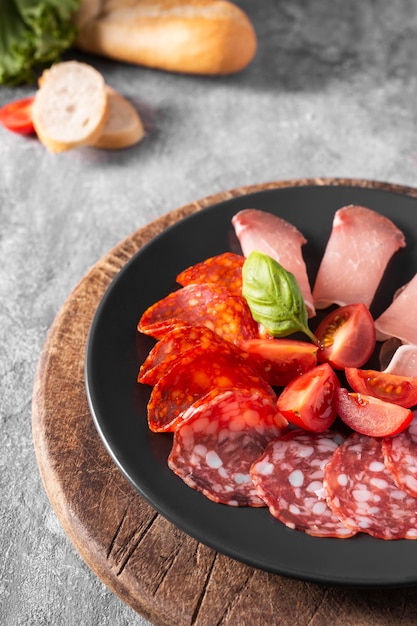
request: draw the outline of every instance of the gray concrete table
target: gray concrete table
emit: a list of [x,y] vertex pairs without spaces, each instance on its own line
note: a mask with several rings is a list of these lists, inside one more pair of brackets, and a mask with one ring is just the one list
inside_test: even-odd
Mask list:
[[[266,181],[323,176],[382,180],[417,187],[417,5],[404,1],[381,0],[371,3],[329,0],[313,3],[266,0],[258,3],[238,2],[250,14],[258,34],[259,48],[256,58],[244,72],[231,77],[209,78],[169,74],[70,52],[67,57],[87,60],[102,72],[108,84],[136,102],[147,128],[146,139],[136,148],[112,153],[85,148],[58,155],[49,154],[36,139],[19,137],[0,128],[0,404],[1,433],[0,478],[0,622],[8,626],[143,625],[148,623],[111,593],[85,565],[62,530],[43,489],[34,454],[31,429],[31,398],[34,374],[46,334],[64,300],[89,268],[120,240],[157,217],[183,204],[228,189]],[[32,93],[34,87],[0,88],[0,105]]]

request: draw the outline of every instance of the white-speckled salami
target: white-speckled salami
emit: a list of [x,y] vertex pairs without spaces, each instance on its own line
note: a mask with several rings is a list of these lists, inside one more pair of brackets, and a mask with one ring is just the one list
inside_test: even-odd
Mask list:
[[277,413],[275,403],[266,395],[243,389],[230,389],[221,393],[213,391],[192,405],[184,415],[184,422],[174,433],[173,445],[168,461],[169,467],[189,486],[200,491],[207,497],[215,502],[235,506],[264,506],[264,502],[258,496],[249,474],[249,469],[254,460],[260,456],[270,440],[279,436],[286,423]]
[[382,450],[382,440],[353,433],[336,451],[325,469],[324,476],[324,483],[328,496],[328,502],[333,511],[352,529],[364,532],[375,537],[388,540],[397,539],[417,539],[417,499],[411,496],[397,486],[390,472],[385,465]]
[[258,493],[268,506],[272,515],[281,521],[289,528],[301,530],[312,536],[348,538],[356,533],[346,527],[327,505],[325,492],[323,488],[323,470],[344,438],[330,431],[322,433],[312,433],[301,430],[294,430],[269,443],[264,453],[252,466],[250,473]]
[[383,440],[382,447],[385,463],[392,475],[397,485],[415,498],[417,498],[417,418],[416,415],[408,428],[397,436]]

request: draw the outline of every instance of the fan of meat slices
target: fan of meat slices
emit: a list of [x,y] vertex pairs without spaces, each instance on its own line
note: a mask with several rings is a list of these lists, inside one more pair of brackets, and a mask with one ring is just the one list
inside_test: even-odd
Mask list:
[[[157,340],[138,372],[138,383],[152,386],[147,410],[150,431],[173,433],[173,442],[167,465],[188,485],[216,503],[232,506],[268,507],[271,514],[288,527],[319,537],[348,538],[362,532],[381,539],[417,539],[417,374],[417,276],[398,290],[391,305],[374,321],[369,309],[391,257],[406,245],[404,235],[391,220],[366,207],[350,205],[335,211],[331,233],[312,289],[301,249],[307,240],[296,227],[274,214],[251,208],[240,211],[231,220],[243,254],[226,252],[184,269],[177,277],[179,288],[149,307],[139,319],[137,330]],[[368,360],[379,349],[384,370],[367,369]],[[317,323],[317,311],[324,309],[323,318]]]

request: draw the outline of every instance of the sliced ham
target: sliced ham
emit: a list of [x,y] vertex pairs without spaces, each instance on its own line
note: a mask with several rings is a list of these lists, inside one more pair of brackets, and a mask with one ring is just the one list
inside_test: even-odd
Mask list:
[[386,373],[394,374],[400,376],[417,377],[417,346],[413,345],[400,345],[397,349],[386,367],[383,371]]
[[307,241],[303,235],[296,227],[285,220],[271,213],[255,209],[244,209],[233,217],[232,222],[236,235],[239,240],[245,258],[254,250],[267,254],[295,276],[303,296],[309,317],[313,317],[315,313],[314,305],[306,267],[301,251],[302,247]]
[[417,345],[417,273],[406,285],[397,292],[392,303],[375,321],[375,325],[377,333],[377,339],[381,341],[393,337],[400,339],[405,344],[412,344]]
[[349,205],[338,210],[335,214],[331,233],[319,269],[313,290],[314,305],[318,309],[322,309],[332,304],[344,305],[358,303],[362,303],[369,307],[390,259],[398,249],[405,246],[405,236],[390,219],[368,208],[355,205]]

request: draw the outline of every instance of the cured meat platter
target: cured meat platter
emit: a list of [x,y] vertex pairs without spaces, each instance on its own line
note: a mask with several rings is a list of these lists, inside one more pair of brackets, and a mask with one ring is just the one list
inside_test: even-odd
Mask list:
[[257,190],[219,202],[190,215],[172,225],[150,241],[136,253],[116,276],[100,303],[91,326],[86,355],[86,383],[89,403],[95,425],[112,459],[139,494],[167,519],[194,538],[217,551],[256,568],[277,574],[322,583],[365,586],[400,586],[417,583],[416,553],[417,545],[407,540],[384,541],[362,534],[346,539],[312,537],[287,527],[269,515],[265,508],[231,507],[215,504],[188,487],[168,469],[167,462],[173,438],[169,433],[156,434],[149,431],[146,416],[150,388],[137,383],[138,370],[153,344],[152,338],[136,333],[137,320],[149,306],[177,288],[175,277],[186,268],[205,259],[238,248],[230,221],[240,209],[255,208],[271,212],[289,221],[302,231],[307,240],[304,255],[311,281],[315,278],[330,232],[334,213],[343,206],[354,204],[366,206],[388,217],[405,233],[407,245],[391,260],[380,284],[371,308],[375,318],[387,308],[396,289],[411,279],[417,269],[417,249],[415,234],[417,202],[411,195],[384,185],[354,185],[353,184],[306,184]]

